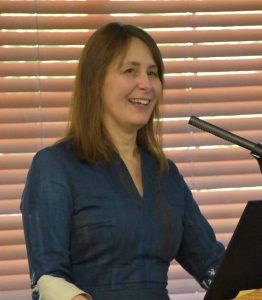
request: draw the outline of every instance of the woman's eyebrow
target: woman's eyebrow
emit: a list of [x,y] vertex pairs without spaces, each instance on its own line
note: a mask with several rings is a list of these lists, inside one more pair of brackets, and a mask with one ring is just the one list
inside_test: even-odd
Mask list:
[[[123,64],[125,65],[129,65],[136,66],[136,67],[141,65],[141,63],[136,61],[128,61]],[[150,68],[157,68],[157,65],[155,64],[151,64],[147,67]]]

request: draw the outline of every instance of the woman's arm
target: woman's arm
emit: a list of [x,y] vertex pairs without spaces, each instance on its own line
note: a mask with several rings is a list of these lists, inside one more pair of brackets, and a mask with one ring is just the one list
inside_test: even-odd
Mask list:
[[88,297],[89,296],[83,295],[78,295],[74,297],[73,296],[72,300],[80,300],[93,299]]
[[69,175],[63,164],[63,153],[48,148],[41,151],[35,156],[28,174],[27,180],[23,194],[21,206],[30,273],[31,281],[31,286],[34,293],[39,294],[40,300],[70,300],[78,295],[83,299],[88,299],[82,294],[85,293],[71,283],[70,237],[71,221],[73,206],[71,187],[69,183]]
[[187,191],[185,211],[183,223],[184,227],[183,239],[176,259],[190,274],[192,274],[203,288],[207,289],[211,283],[217,268],[224,254],[224,248],[223,244],[216,240],[215,233],[205,217],[202,214],[190,191],[186,187]]
[[183,186],[185,203],[183,221],[183,237],[176,259],[190,274],[194,276],[203,288],[207,289],[211,282],[215,274],[217,268],[224,254],[224,248],[223,244],[216,240],[215,233],[205,217],[202,214],[197,203],[194,199],[190,190],[182,176],[177,177],[178,183]]

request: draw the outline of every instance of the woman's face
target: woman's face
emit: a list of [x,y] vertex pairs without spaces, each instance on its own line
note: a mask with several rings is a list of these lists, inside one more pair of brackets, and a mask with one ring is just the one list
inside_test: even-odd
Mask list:
[[150,51],[144,42],[137,38],[132,38],[123,60],[121,56],[116,58],[110,65],[106,74],[102,92],[102,96],[103,114],[102,119],[109,133],[117,133],[123,131],[129,133],[136,133],[138,129],[144,126],[148,122],[156,103],[162,98],[162,85],[158,75],[158,70]]

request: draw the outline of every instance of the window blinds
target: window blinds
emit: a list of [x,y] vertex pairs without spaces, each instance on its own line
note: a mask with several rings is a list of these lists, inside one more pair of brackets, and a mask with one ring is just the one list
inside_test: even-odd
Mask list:
[[[258,164],[247,151],[188,125],[189,116],[195,115],[225,129],[257,143],[262,141],[262,0],[228,0],[120,1],[84,1],[2,0],[0,4],[0,148],[0,291],[25,290],[29,288],[28,268],[19,205],[27,171],[35,152],[52,143],[63,135],[73,81],[78,59],[84,43],[96,28],[111,20],[140,26],[149,32],[157,42],[163,55],[166,69],[166,87],[163,107],[164,149],[168,157],[174,160],[190,186],[202,210],[215,230],[218,237],[226,246],[247,201],[253,199],[262,199],[262,182]],[[169,294],[193,293],[201,290],[197,283],[174,261],[169,272]]]

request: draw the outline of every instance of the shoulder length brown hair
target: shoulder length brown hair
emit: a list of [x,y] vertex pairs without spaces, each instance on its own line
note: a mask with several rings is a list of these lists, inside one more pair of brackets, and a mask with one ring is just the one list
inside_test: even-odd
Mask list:
[[[163,87],[163,78],[164,68],[162,58],[158,47],[152,37],[143,30],[133,25],[124,25],[117,23],[109,23],[93,33],[86,43],[81,55],[78,66],[72,98],[71,102],[69,124],[67,133],[64,139],[73,138],[76,152],[79,158],[89,163],[102,162],[108,162],[116,150],[110,138],[109,134],[105,129],[101,118],[102,114],[102,88],[108,67],[113,60],[120,55],[124,55],[131,38],[136,37],[145,43],[148,47],[158,68],[158,75]],[[137,144],[145,148],[154,155],[159,163],[160,169],[163,170],[166,165],[166,160],[161,146],[161,135],[159,103],[157,103],[150,118],[148,123],[138,131],[137,140]]]

